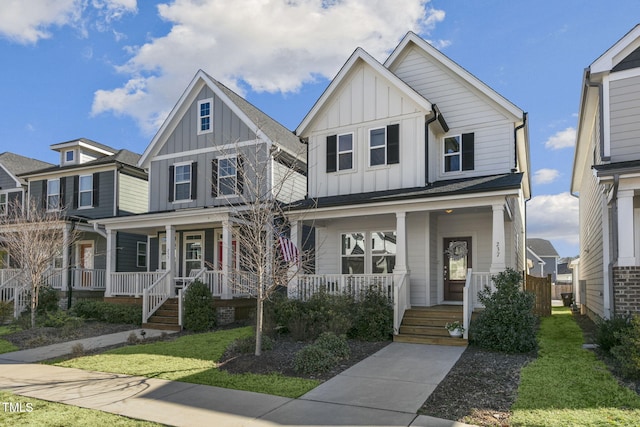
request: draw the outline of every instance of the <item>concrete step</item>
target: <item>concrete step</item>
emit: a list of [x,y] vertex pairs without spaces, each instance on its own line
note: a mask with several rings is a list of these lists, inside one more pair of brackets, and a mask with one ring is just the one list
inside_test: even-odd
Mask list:
[[395,342],[413,343],[424,344],[439,345],[462,346],[466,346],[468,343],[468,341],[462,338],[442,337],[426,336],[418,335],[402,334],[394,335],[393,340]]

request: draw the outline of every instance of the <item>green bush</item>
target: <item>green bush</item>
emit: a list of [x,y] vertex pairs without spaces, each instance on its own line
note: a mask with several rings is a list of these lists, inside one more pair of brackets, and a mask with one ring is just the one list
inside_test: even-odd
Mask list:
[[[256,345],[255,344],[256,339],[255,335],[253,336],[236,339],[231,345],[232,349],[240,353],[254,353]],[[273,350],[274,342],[268,335],[262,334],[262,343],[261,347],[262,351]]]
[[12,302],[2,301],[0,301],[0,325],[3,324],[13,317],[14,308]]
[[522,279],[521,274],[511,269],[507,269],[492,278],[496,287],[496,291],[492,293],[488,288],[479,293],[479,299],[485,307],[476,320],[471,324],[470,333],[474,344],[487,349],[511,353],[528,352],[534,350],[537,346],[535,330],[536,324],[536,319],[532,312],[535,298],[534,294],[522,291],[520,286]]
[[348,359],[350,355],[350,349],[347,341],[344,336],[338,336],[331,332],[325,332],[318,337],[314,344],[329,351],[336,361]]
[[39,316],[38,317],[37,324],[44,327],[65,328],[69,330],[79,327],[83,322],[82,318],[70,316],[66,311],[60,310],[52,312],[47,312]]
[[313,344],[305,347],[296,353],[294,361],[294,368],[296,372],[308,375],[326,372],[335,366],[335,361],[333,356],[326,348]]
[[76,301],[72,307],[71,314],[86,319],[92,319],[109,323],[119,324],[117,323],[127,324],[140,325],[142,321],[142,307],[138,306],[117,304],[96,300],[88,299]]
[[623,335],[624,331],[631,327],[631,317],[628,315],[617,315],[609,319],[598,319],[596,322],[596,329],[595,340],[599,347],[599,348],[608,353],[614,347],[621,344],[619,336]]
[[50,286],[40,286],[38,294],[38,306],[36,312],[37,314],[41,314],[49,312],[54,312],[59,310],[59,292]]
[[352,327],[349,331],[349,336],[352,338],[367,341],[381,341],[390,339],[393,333],[393,307],[390,301],[383,293],[373,289],[368,289],[365,293],[361,301],[354,305]]
[[184,300],[184,328],[191,331],[198,332],[208,331],[216,326],[216,316],[213,304],[213,297],[207,286],[197,279],[190,285],[185,293]]
[[623,375],[633,379],[640,379],[640,315],[635,315],[627,325],[627,327],[622,328],[614,334],[618,343],[609,350],[620,365]]

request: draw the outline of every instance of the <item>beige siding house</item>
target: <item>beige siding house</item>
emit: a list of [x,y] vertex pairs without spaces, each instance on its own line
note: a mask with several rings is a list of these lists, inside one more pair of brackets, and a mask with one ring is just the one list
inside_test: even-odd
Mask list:
[[608,318],[616,314],[640,311],[640,224],[640,111],[640,26],[636,26],[590,65],[584,72],[571,189],[572,193],[579,197],[580,223],[579,304],[592,316]]

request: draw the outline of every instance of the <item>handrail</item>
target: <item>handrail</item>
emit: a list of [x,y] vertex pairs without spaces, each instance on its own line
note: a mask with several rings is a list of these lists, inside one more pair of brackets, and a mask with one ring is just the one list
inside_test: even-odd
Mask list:
[[463,329],[464,327],[463,338],[468,341],[469,328],[472,314],[474,307],[474,303],[471,299],[472,291],[472,281],[473,273],[471,268],[468,268],[465,283],[463,290]]
[[169,298],[171,286],[168,279],[170,271],[168,269],[161,277],[148,288],[143,290],[143,316],[142,320],[145,324],[154,312]]
[[406,310],[406,309],[410,308],[409,301],[409,277],[406,273],[402,273],[397,281],[394,280],[393,292],[394,292],[393,298],[394,320],[394,335],[398,335],[401,323]]

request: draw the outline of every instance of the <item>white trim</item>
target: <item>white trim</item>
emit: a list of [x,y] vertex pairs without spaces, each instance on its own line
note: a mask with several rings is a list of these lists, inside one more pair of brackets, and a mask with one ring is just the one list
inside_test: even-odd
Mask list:
[[[202,135],[206,134],[213,133],[213,120],[214,116],[213,114],[214,108],[213,98],[203,99],[198,101],[197,106],[197,135]],[[209,115],[201,115],[201,105],[209,103]],[[202,128],[202,119],[208,118],[209,122],[208,125],[208,129],[204,130]]]
[[[188,276],[186,271],[187,261],[187,236],[198,236],[201,244],[201,253],[200,266],[198,269],[204,268],[205,256],[205,231],[192,231],[186,232],[186,231],[181,233],[182,243],[182,260],[183,258],[182,267],[182,276]],[[198,261],[196,260],[188,260],[191,261]]]
[[[173,170],[174,175],[173,178],[173,199],[172,203],[180,203],[189,202],[194,200],[193,196],[191,193],[192,184],[193,180],[193,161],[185,161],[183,162],[179,162],[172,165],[174,169]],[[185,166],[189,164],[189,180],[178,183],[177,178],[177,168]],[[188,182],[189,189],[189,198],[185,199],[177,199],[177,185],[179,184],[183,185]]]
[[633,69],[629,69],[608,74],[608,77],[610,81],[615,81],[627,79],[636,77],[640,76],[640,68],[631,68]]
[[603,99],[606,100],[600,104],[603,106],[602,116],[603,114],[603,128],[599,131],[603,133],[604,151],[601,155],[603,157],[610,157],[611,147],[611,139],[610,116],[610,85],[609,76],[604,76],[602,81],[603,91]]
[[[478,251],[477,247],[478,243],[477,231],[466,231],[462,229],[451,233],[443,234],[439,229],[437,233],[437,260],[436,264],[438,269],[436,273],[437,279],[437,304],[442,304],[444,301],[444,278],[443,274],[444,260],[444,251],[445,251],[443,243],[445,238],[457,238],[472,237],[471,248],[472,252],[471,261],[472,269],[478,269],[478,263],[477,259],[478,255]],[[429,283],[429,278],[427,280]]]
[[[81,240],[76,243],[75,252],[75,263],[76,267],[81,268],[95,269],[95,242],[92,240]],[[80,264],[81,259],[80,252],[80,248],[84,245],[91,245],[91,267],[85,267]]]
[[[217,162],[217,167],[218,169],[216,173],[217,177],[216,188],[216,199],[221,198],[226,198],[231,197],[238,196],[237,188],[238,176],[238,154],[230,154],[228,155],[224,155],[216,158]],[[222,194],[220,184],[220,178],[231,178],[233,175],[226,175],[223,177],[221,177],[221,168],[220,161],[229,159],[235,159],[235,179],[233,188],[234,192],[229,194]]]
[[265,140],[255,139],[235,143],[220,145],[193,150],[166,154],[156,156],[149,162],[151,163],[163,160],[167,160],[189,156],[196,156],[198,155],[216,152],[222,152],[222,153],[239,148],[244,147],[261,144],[266,144]]
[[[88,209],[93,208],[94,204],[93,183],[93,174],[89,174],[85,175],[78,175],[78,196],[77,203],[78,209]],[[91,177],[91,186],[90,190],[81,190],[82,186],[81,184],[82,178],[86,178]],[[85,193],[90,192],[91,196],[89,205],[82,205],[81,202],[82,197],[81,196],[83,192]]]
[[[46,210],[49,211],[60,211],[61,209],[60,205],[62,204],[60,198],[61,193],[60,178],[51,178],[53,179],[48,179],[46,182]],[[49,186],[52,181],[57,181],[58,183],[58,192],[56,193],[52,193],[50,196],[49,190]],[[52,209],[49,205],[49,197],[51,197],[56,196],[57,194],[58,200],[58,206],[53,208]]]
[[[449,176],[459,174],[463,171],[462,167],[463,159],[463,141],[462,134],[444,135],[441,140],[441,150],[440,150],[442,161],[442,176]],[[445,150],[446,139],[451,138],[456,138],[457,136],[459,144],[459,149],[457,153],[453,153],[448,156]],[[454,157],[454,154],[457,154],[459,161],[459,166],[458,170],[454,170],[446,171],[446,157]]]
[[[368,167],[371,168],[379,168],[388,165],[387,153],[388,143],[388,137],[387,126],[380,126],[374,127],[368,129],[367,133],[368,141],[367,147]],[[384,143],[383,145],[372,148],[371,143],[371,131],[380,130],[381,128],[384,132]],[[383,163],[375,165],[371,165],[371,151],[374,149],[382,149],[384,152],[384,159]]]
[[[82,164],[60,170],[60,169],[53,170],[46,172],[23,175],[31,180],[52,179],[46,177],[53,176],[57,178],[75,176],[84,171],[91,171],[91,173],[114,171],[117,167],[114,160],[113,164],[102,165],[100,166]],[[133,168],[136,166],[127,165]]]
[[627,33],[604,53],[591,64],[590,69],[592,73],[597,73],[611,70],[614,67],[640,45],[640,25],[637,25]]
[[[351,171],[356,171],[357,169],[355,166],[356,163],[355,158],[355,144],[356,146],[355,133],[353,132],[344,132],[346,133],[336,134],[336,172]],[[343,151],[340,150],[340,136],[351,135],[351,150],[347,150]],[[343,169],[340,168],[340,154],[347,154],[351,152],[351,167]]]
[[[148,252],[148,242],[137,241],[136,244],[136,267],[139,268],[148,268],[149,263],[148,260],[147,256]],[[145,246],[144,254],[145,258],[145,265],[139,265],[140,248],[140,244],[144,244]]]
[[115,154],[118,150],[111,151],[101,148],[81,140],[77,140],[73,141],[70,141],[66,143],[54,144],[49,147],[54,151],[58,151],[65,148],[76,147],[80,147],[87,148],[92,151],[107,155],[111,155]]

